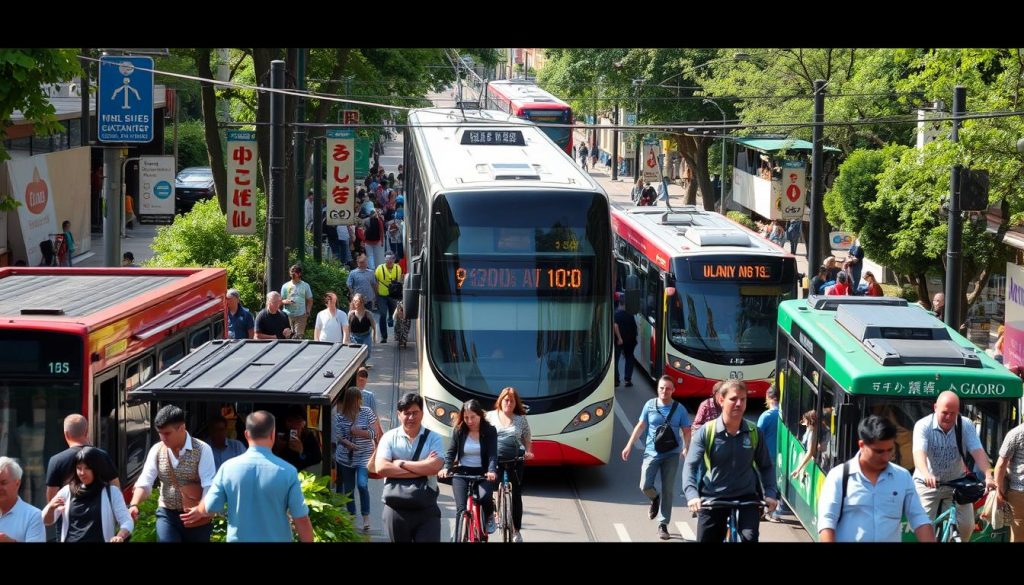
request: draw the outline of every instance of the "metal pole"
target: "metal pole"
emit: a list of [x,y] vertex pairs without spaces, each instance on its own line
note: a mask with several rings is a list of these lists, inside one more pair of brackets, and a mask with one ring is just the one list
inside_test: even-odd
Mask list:
[[[613,137],[611,158],[612,164],[612,181],[618,180],[618,167],[619,135],[619,131],[617,130],[612,133],[612,139]],[[617,127],[619,122],[618,103],[617,101],[613,108],[613,126]]]
[[[296,125],[293,131],[294,149],[293,167],[295,171],[295,191],[297,195],[296,234],[294,245],[300,261],[305,259],[305,202],[306,198],[305,181],[305,167],[306,163],[305,150],[305,139],[306,131],[302,125]],[[297,51],[297,91],[304,91],[306,87],[306,49],[300,47]],[[300,124],[305,122],[305,110],[306,100],[299,98],[295,112],[295,121]],[[313,213],[313,223],[318,223],[319,209],[314,206]],[[314,249],[320,245],[319,240],[314,240]]]
[[105,266],[114,267],[120,266],[121,256],[121,232],[123,224],[123,217],[122,212],[123,198],[119,203],[118,199],[121,192],[122,174],[122,161],[127,149],[113,147],[104,149],[104,185],[105,201],[104,238]]
[[714,105],[720,112],[722,116],[721,145],[722,150],[721,157],[720,185],[719,204],[719,213],[723,214],[727,213],[724,205],[725,195],[726,151],[725,126],[727,122],[726,115],[723,108],[717,104],[717,102],[711,99],[705,98],[702,102]]
[[[323,212],[323,186],[322,173],[324,149],[326,148],[325,143],[319,144],[315,141],[313,148],[313,154],[314,158],[312,174],[313,178],[313,207],[314,211],[313,232],[313,254],[315,262],[322,262],[322,250],[323,228],[321,219]],[[336,226],[326,226],[330,229],[336,229]]]
[[[963,322],[961,317],[962,297],[962,224],[960,194],[960,179],[962,168],[958,165],[954,165],[951,171],[948,223],[944,321],[948,326],[958,330]],[[952,124],[951,140],[954,144],[958,142],[958,134],[960,119],[965,111],[966,91],[964,86],[956,86],[954,90],[952,110],[953,119]]]
[[814,80],[814,118],[812,154],[812,185],[810,207],[810,221],[807,247],[808,269],[809,273],[816,273],[817,269],[821,264],[822,258],[818,249],[822,241],[823,211],[823,175],[822,171],[823,161],[823,132],[825,80]]
[[90,130],[90,102],[89,98],[90,78],[90,63],[86,58],[89,54],[87,48],[83,48],[81,61],[82,73],[80,87],[81,97],[80,146],[89,146]]
[[[284,278],[286,273],[286,264],[284,234],[284,161],[285,148],[284,125],[285,101],[283,93],[275,92],[271,95],[270,120],[271,127],[270,144],[270,172],[267,226],[267,254],[265,278],[265,292],[276,290],[274,283]],[[275,59],[271,64],[271,87],[275,89],[284,89],[285,70],[285,61]]]

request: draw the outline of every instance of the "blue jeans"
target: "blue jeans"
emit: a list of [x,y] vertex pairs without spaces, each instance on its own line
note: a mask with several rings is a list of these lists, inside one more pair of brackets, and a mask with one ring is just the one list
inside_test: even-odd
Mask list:
[[619,360],[620,356],[624,355],[624,381],[631,381],[634,364],[634,351],[637,343],[635,342],[615,346],[615,382],[617,386],[620,380],[619,373]]
[[350,337],[352,342],[355,343],[367,345],[368,351],[368,361],[370,356],[372,353],[372,332],[368,331],[367,333],[361,334],[351,333]]
[[[677,473],[679,468],[679,453],[671,453],[656,459],[645,455],[642,464],[640,488],[647,497],[653,499],[660,494],[660,507],[657,519],[660,524],[667,525],[671,519],[674,491],[674,486],[678,485]],[[655,488],[655,479],[660,472],[660,490]]]
[[388,331],[389,321],[393,326],[392,317],[393,313],[397,306],[397,301],[384,296],[378,295],[376,302],[376,306],[378,317],[378,324],[382,340],[386,341],[388,338]]
[[360,504],[361,516],[370,516],[370,497],[368,487],[368,471],[366,467],[349,467],[338,463],[338,470],[341,481],[336,488],[338,493],[349,494],[352,499],[345,505],[350,514],[355,515],[356,511],[355,496],[354,490],[358,489]]
[[161,506],[156,511],[156,529],[158,542],[209,542],[212,534],[213,524],[209,523],[205,525],[191,528],[186,528],[180,519],[181,512],[174,510],[170,510]]

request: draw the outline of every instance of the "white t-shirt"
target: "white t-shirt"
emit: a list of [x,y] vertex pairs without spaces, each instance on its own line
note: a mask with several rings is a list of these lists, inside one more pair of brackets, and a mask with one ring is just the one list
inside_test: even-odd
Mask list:
[[332,316],[329,309],[324,309],[317,314],[315,327],[320,330],[318,341],[339,342],[343,341],[343,332],[340,319],[346,315],[340,311],[336,311],[336,315]]

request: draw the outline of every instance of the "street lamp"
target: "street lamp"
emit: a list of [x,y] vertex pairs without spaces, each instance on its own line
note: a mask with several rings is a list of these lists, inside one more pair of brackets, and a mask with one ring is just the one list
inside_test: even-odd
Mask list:
[[720,185],[720,191],[719,212],[724,215],[726,211],[725,207],[726,179],[725,175],[726,171],[726,149],[725,126],[727,119],[723,108],[717,104],[717,102],[708,98],[704,98],[701,103],[714,105],[720,112],[722,116],[721,147],[722,151],[721,160]]

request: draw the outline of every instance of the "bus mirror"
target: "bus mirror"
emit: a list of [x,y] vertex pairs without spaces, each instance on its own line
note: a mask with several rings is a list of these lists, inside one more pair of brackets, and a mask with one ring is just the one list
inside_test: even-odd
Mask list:
[[403,292],[403,306],[406,319],[416,319],[418,315],[418,305],[420,294],[421,278],[421,274],[407,274],[404,279]]
[[637,289],[627,289],[624,294],[625,304],[625,310],[630,314],[638,314],[640,311],[640,291]]

